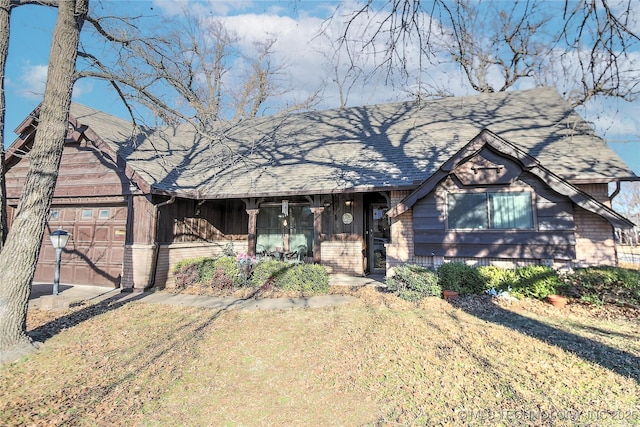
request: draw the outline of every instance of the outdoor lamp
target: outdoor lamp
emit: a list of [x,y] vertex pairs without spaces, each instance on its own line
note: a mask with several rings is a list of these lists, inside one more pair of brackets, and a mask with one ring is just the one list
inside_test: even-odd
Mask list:
[[59,284],[60,268],[61,256],[62,250],[66,245],[68,241],[69,237],[69,233],[63,229],[59,229],[52,232],[49,236],[53,246],[56,251],[56,262],[55,267],[54,278],[53,295],[58,295]]

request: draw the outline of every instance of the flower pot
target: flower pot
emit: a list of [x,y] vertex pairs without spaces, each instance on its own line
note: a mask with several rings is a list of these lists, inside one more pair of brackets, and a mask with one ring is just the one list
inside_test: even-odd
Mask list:
[[558,295],[550,295],[546,298],[552,306],[556,307],[561,308],[565,306],[567,303],[568,299],[565,297]]
[[459,293],[456,291],[448,290],[444,290],[443,292],[443,296],[445,300],[454,300],[458,298]]

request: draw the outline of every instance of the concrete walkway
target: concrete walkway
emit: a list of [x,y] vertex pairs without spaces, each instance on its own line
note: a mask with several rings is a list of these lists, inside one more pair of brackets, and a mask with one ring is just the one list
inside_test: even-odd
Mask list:
[[[162,292],[122,293],[119,288],[76,285],[59,285],[59,295],[52,296],[53,284],[33,284],[29,303],[31,307],[47,310],[63,310],[76,303],[85,302],[97,303],[108,299],[122,303],[131,300],[149,303],[179,305],[220,309],[236,309],[257,310],[262,309],[281,310],[298,308],[303,309],[316,308],[346,304],[354,300],[353,296],[339,295],[323,295],[299,298],[227,298],[177,294]],[[330,284],[335,285],[355,287],[370,286],[384,286],[384,277],[355,277],[339,275],[331,275]]]

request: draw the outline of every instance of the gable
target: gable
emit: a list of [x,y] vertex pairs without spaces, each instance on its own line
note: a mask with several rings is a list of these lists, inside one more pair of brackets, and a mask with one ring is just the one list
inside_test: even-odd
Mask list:
[[[77,197],[111,196],[116,197],[120,200],[125,200],[123,195],[129,192],[129,180],[119,168],[92,145],[83,141],[65,144],[54,194],[56,198]],[[21,158],[15,158],[7,172],[7,199],[16,199],[20,197],[29,166],[29,160],[28,156]]]
[[[391,217],[395,217],[412,208],[418,201],[426,196],[448,177],[453,175],[458,180],[460,175],[470,185],[492,185],[511,182],[516,177],[525,172],[539,180],[554,191],[568,198],[574,203],[584,209],[600,216],[605,219],[615,227],[622,228],[633,228],[634,224],[608,207],[545,168],[533,158],[512,144],[500,138],[488,130],[484,130],[447,161],[439,170],[428,178],[414,191],[399,203],[391,208],[387,214]],[[501,162],[507,163],[510,167],[505,167]]]
[[522,168],[515,162],[505,157],[493,152],[485,146],[472,157],[456,166],[451,172],[464,186],[483,185],[495,185],[512,183],[522,172]]

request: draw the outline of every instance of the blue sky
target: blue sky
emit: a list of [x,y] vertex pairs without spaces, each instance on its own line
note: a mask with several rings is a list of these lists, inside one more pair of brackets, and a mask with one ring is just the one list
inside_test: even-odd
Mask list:
[[[329,65],[322,53],[329,50],[328,41],[314,36],[336,2],[283,0],[277,1],[211,1],[207,2],[185,1],[92,1],[92,6],[101,8],[116,15],[123,12],[150,15],[178,16],[179,8],[186,5],[201,16],[218,16],[241,37],[249,42],[263,38],[268,34],[278,36],[276,52],[280,61],[288,66],[288,78],[294,96],[303,97],[328,81]],[[15,139],[13,131],[20,123],[40,102],[43,90],[51,36],[56,17],[55,10],[40,6],[22,6],[12,11],[11,26],[11,39],[5,84],[7,105],[5,146]],[[640,102],[606,101],[597,100],[578,112],[594,124],[596,130],[636,173],[640,176]],[[111,88],[103,82],[85,79],[78,82],[74,90],[74,101],[126,118],[128,113]],[[371,82],[366,85],[355,86],[350,95],[348,105],[358,105],[407,99],[407,93],[391,86]],[[452,77],[452,70],[439,66],[420,76],[434,85],[446,85],[456,95],[473,94],[460,76]],[[325,99],[318,108],[332,108],[337,106],[337,89],[329,84],[324,91]],[[358,6],[355,1],[348,4],[345,9]],[[520,88],[527,88],[526,81]]]

